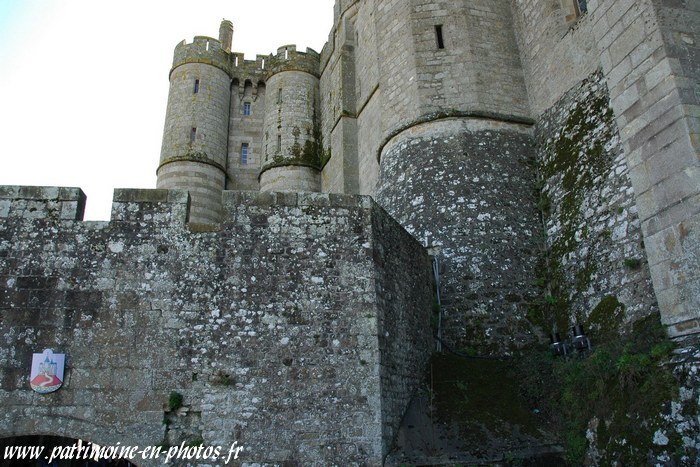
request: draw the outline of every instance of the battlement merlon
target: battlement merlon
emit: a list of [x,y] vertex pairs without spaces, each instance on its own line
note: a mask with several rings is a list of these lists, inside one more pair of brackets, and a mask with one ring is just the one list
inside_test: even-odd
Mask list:
[[[80,188],[68,187],[20,186],[0,186],[0,219],[48,220],[53,221],[83,221],[86,202],[86,195]],[[190,194],[185,190],[147,189],[114,189],[110,222],[157,222],[184,225],[189,221]]]
[[190,199],[188,190],[172,189],[115,189],[113,193],[113,199],[111,213],[111,222],[159,222],[169,224],[185,225],[189,221]]

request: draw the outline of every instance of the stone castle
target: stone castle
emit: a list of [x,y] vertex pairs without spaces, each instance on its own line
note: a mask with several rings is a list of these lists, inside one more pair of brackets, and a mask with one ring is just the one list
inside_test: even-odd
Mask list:
[[[606,311],[623,310],[619,329],[658,313],[669,337],[690,348],[700,332],[700,81],[700,3],[689,0],[335,0],[333,28],[321,53],[289,45],[250,61],[234,51],[233,22],[222,21],[218,38],[199,36],[176,45],[156,190],[116,190],[110,222],[82,222],[85,196],[76,188],[0,187],[0,377],[0,437],[50,435],[110,444],[202,443],[215,446],[245,445],[241,462],[295,465],[381,465],[390,453],[435,344],[506,357],[543,342],[547,335],[583,323],[594,332],[608,325]],[[45,347],[67,355],[66,382],[58,393],[40,396],[28,389],[26,363]],[[696,419],[682,435],[700,445]],[[184,405],[167,405],[169,393],[183,395]],[[134,459],[136,465],[160,465],[156,459]]]

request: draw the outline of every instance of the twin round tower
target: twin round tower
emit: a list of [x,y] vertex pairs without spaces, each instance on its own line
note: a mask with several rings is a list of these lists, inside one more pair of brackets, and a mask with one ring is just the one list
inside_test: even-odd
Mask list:
[[294,46],[281,47],[276,56],[258,56],[255,61],[245,61],[242,54],[231,52],[233,23],[225,19],[220,26],[219,39],[196,37],[192,43],[183,42],[177,45],[170,77],[170,89],[157,184],[158,188],[188,188],[192,200],[190,222],[210,224],[220,222],[222,190],[228,189],[320,192],[320,167],[321,159],[318,112],[319,102],[319,54],[311,50],[304,53],[297,52]]

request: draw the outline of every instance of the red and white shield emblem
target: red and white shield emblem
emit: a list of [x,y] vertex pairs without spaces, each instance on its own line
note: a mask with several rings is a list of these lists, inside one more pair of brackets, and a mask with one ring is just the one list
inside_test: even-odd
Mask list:
[[65,354],[54,354],[51,349],[47,349],[40,353],[33,354],[30,380],[30,384],[33,390],[39,393],[44,394],[50,393],[56,391],[62,386],[64,375]]

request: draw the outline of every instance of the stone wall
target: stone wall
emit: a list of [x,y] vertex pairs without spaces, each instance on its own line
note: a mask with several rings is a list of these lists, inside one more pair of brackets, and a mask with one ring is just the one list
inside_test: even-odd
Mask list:
[[[341,191],[375,195],[379,168],[377,161],[383,145],[391,137],[406,127],[439,114],[480,113],[515,115],[521,119],[530,116],[516,42],[513,32],[511,9],[507,2],[481,2],[467,7],[462,2],[384,1],[373,0],[362,2],[336,2],[335,25],[321,55],[321,103],[324,140],[330,145],[330,160],[324,169],[324,191]],[[438,48],[435,26],[442,27],[443,49]]]
[[[417,386],[431,346],[430,309],[432,298],[430,261],[421,247],[368,198],[330,195],[225,192],[223,203],[226,214],[221,230],[198,230],[185,224],[189,200],[186,192],[159,190],[116,190],[111,222],[81,222],[79,210],[84,199],[79,190],[2,187],[0,205],[0,406],[0,437],[52,432],[107,445],[143,445],[199,443],[227,448],[235,442],[244,446],[243,462],[322,464],[381,463],[410,397]],[[46,348],[68,355],[65,385],[57,392],[43,396],[29,390],[28,381],[31,354]],[[182,394],[184,405],[176,410],[167,403],[172,391]],[[162,465],[162,461],[136,461],[138,465]]]
[[599,311],[593,320],[609,320],[614,309],[604,310],[596,308],[613,297],[625,307],[625,321],[630,322],[647,316],[658,311],[647,263],[638,212],[623,150],[610,106],[608,92],[602,75],[596,72],[571,90],[541,117],[536,127],[539,152],[538,169],[542,183],[540,206],[544,212],[548,252],[539,277],[548,284],[549,308],[558,313],[546,317],[533,315],[534,320],[544,319],[543,327],[551,332],[554,325],[563,335],[572,324],[587,322],[594,309]]
[[[415,70],[412,76],[417,82],[419,101],[415,112],[420,115],[449,110],[476,111],[529,117],[529,109],[518,49],[512,25],[511,7],[507,0],[474,0],[467,2],[456,2],[452,0],[411,0],[411,39],[415,53]],[[441,28],[442,48],[438,46],[436,26]],[[404,46],[400,41],[398,47]]]
[[379,168],[377,155],[383,132],[383,120],[382,107],[383,91],[379,85],[379,77],[380,65],[378,57],[378,33],[373,20],[374,15],[373,11],[376,6],[377,0],[370,0],[363,3],[364,7],[358,11],[356,22],[357,51],[356,56],[356,89],[358,120],[358,157],[359,193],[374,195],[377,187]]
[[611,102],[627,159],[630,178],[635,191],[655,291],[664,323],[673,337],[700,331],[700,255],[700,161],[698,157],[698,97],[700,93],[697,76],[700,11],[694,1],[610,0],[595,0],[588,3],[591,9],[596,12],[596,23],[593,28],[603,70],[610,90]]
[[[264,156],[260,178],[260,187],[262,191],[320,191],[321,138],[320,134],[319,95],[319,81],[317,75],[309,73],[306,69],[311,61],[318,67],[318,55],[314,53],[300,54],[290,51],[288,60],[284,59],[285,50],[275,62],[277,66],[266,82],[269,94],[265,102],[265,115],[263,131]],[[295,169],[301,165],[305,170],[293,170],[285,181],[286,168]],[[296,69],[298,64],[303,65],[301,70]],[[274,167],[274,175],[268,172]]]
[[[670,408],[662,416],[666,426],[656,432],[653,440],[654,444],[661,447],[668,446],[672,438],[680,438],[680,443],[687,454],[679,459],[682,464],[690,465],[700,462],[700,339],[696,336],[684,337],[677,340],[678,347],[674,352],[674,357],[671,363],[676,378],[679,384],[678,397],[671,401]],[[662,462],[668,461],[673,453],[669,450],[658,460]]]
[[[238,78],[234,78],[232,85],[228,142],[227,175],[226,189],[240,191],[258,191],[260,187],[258,179],[264,155],[263,138],[263,126],[265,106],[266,86],[262,81],[253,82],[254,76],[245,74],[242,81]],[[242,160],[242,144],[248,144],[247,161]],[[245,113],[246,105],[249,105],[249,115]]]
[[[230,79],[227,73],[219,67],[204,63],[184,63],[175,67],[170,73],[170,86],[158,175],[157,188],[176,189],[186,186],[192,191],[192,221],[203,223],[216,223],[221,213],[220,192],[224,187],[228,145],[229,111],[231,96]],[[199,39],[192,46],[201,46]]]
[[513,18],[532,115],[536,117],[553,105],[567,92],[599,68],[600,58],[592,29],[596,21],[596,12],[592,11],[578,18],[572,17],[573,0],[511,0]]
[[324,164],[322,176],[322,188],[323,192],[358,193],[357,132],[355,93],[355,38],[354,20],[352,12],[346,12],[331,32],[334,42],[326,44],[324,49],[325,59],[321,61],[320,99],[321,105],[321,130],[324,148]]

